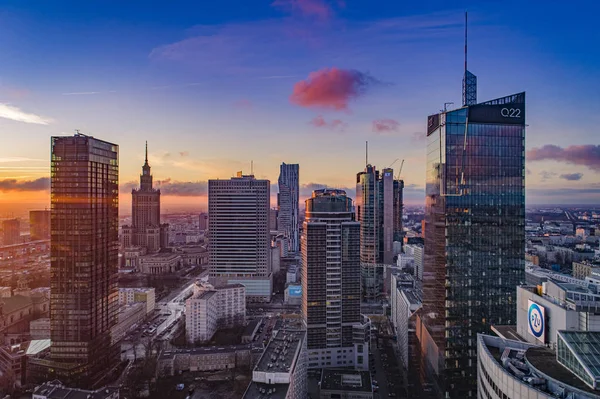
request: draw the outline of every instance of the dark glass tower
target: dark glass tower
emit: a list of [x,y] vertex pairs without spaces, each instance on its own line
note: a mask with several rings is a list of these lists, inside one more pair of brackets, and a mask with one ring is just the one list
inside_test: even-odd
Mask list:
[[282,230],[289,241],[289,250],[293,252],[299,252],[299,164],[288,164],[282,163],[280,166],[280,173],[278,181],[278,188],[279,190],[277,198],[278,206],[278,228]]
[[424,289],[421,319],[426,330],[420,334],[428,365],[439,394],[451,398],[475,397],[477,376],[477,333],[490,333],[490,325],[516,324],[516,286],[524,283],[525,211],[524,161],[525,141],[525,92],[429,116],[427,132],[427,167],[425,229]]
[[117,285],[118,249],[118,146],[107,142],[77,133],[74,137],[53,137],[51,160],[51,331],[51,362],[48,377],[54,376],[64,382],[90,388],[97,385],[116,363],[118,356],[117,347],[111,347],[110,331],[117,321],[118,291]]

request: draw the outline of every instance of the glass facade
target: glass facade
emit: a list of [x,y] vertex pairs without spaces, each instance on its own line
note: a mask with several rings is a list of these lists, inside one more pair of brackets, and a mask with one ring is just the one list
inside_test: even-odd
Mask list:
[[600,332],[576,331],[559,331],[557,335],[557,361],[575,374],[592,389],[600,389]]
[[[525,140],[524,105],[525,93],[516,95],[451,111],[430,117],[428,130],[427,155],[425,233],[425,250],[423,284],[424,291],[422,319],[437,348],[438,358],[433,360],[439,373],[440,388],[447,397],[476,397],[477,356],[476,339],[477,333],[490,333],[490,325],[516,324],[516,286],[524,283],[525,215],[525,171],[524,162]],[[521,118],[501,118],[505,115],[517,115],[516,108]]]
[[118,349],[111,347],[110,330],[117,322],[118,293],[117,280],[118,254],[118,146],[80,134],[73,137],[52,137],[51,183],[51,360],[60,365],[52,366],[57,370],[78,370],[57,377],[81,386],[92,387],[116,364]]

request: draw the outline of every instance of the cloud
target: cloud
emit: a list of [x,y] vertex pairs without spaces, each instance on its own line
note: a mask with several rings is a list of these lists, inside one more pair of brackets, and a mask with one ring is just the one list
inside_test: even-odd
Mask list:
[[426,132],[413,132],[411,136],[411,141],[416,142],[423,142],[425,141],[427,137],[425,133]]
[[[206,181],[186,182],[172,180],[171,177],[163,180],[158,180],[154,182],[154,188],[160,189],[162,195],[169,196],[181,196],[185,197],[194,196],[203,196],[207,195],[207,189],[208,185]],[[120,185],[120,191],[123,193],[130,193],[132,189],[138,188],[139,184],[133,180]]]
[[15,179],[8,179],[0,180],[0,191],[4,192],[13,191],[42,191],[50,189],[50,177],[44,177],[33,180],[19,181]]
[[78,95],[90,95],[99,94],[102,92],[96,91],[89,91],[85,92],[71,92],[63,93],[61,94],[65,96]]
[[542,171],[538,173],[541,177],[541,181],[546,181],[556,176],[558,174],[554,172]]
[[596,171],[600,171],[600,145],[575,145],[564,148],[554,145],[545,145],[541,147],[532,149],[527,152],[527,160],[532,161],[553,160],[558,162],[562,162],[570,164],[585,166]]
[[313,119],[308,123],[318,128],[325,128],[340,131],[344,131],[348,124],[339,119],[335,119],[328,122],[324,119],[322,115],[319,115]]
[[576,181],[580,180],[583,176],[583,173],[572,173],[568,174],[562,174],[561,173],[560,178],[563,179],[571,181]]
[[233,103],[234,107],[242,109],[249,109],[253,108],[253,104],[250,100],[246,99],[241,99]]
[[355,70],[346,70],[333,67],[334,68],[325,68],[315,72],[310,73],[308,79],[297,82],[294,86],[290,101],[295,104],[304,107],[310,107],[327,108],[337,110],[348,110],[348,103],[352,100],[361,96],[372,86],[381,82],[368,74]]
[[189,156],[189,152],[187,151],[181,151],[183,152],[179,152],[179,153],[181,157],[185,157]]
[[391,119],[382,119],[380,120],[374,120],[372,123],[372,131],[379,134],[385,133],[396,132],[399,130],[400,123],[395,120]]
[[321,20],[327,20],[333,16],[333,11],[331,7],[322,0],[275,0],[272,4],[272,6],[279,8],[291,13],[309,17],[315,17]]
[[0,103],[0,118],[3,118],[26,123],[36,124],[47,125],[52,122],[52,120],[35,114],[27,113],[23,111],[17,107],[12,106],[8,104]]

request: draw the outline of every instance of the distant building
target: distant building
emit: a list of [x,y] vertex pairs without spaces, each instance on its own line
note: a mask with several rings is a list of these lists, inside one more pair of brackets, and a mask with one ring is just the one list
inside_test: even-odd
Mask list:
[[424,280],[423,279],[424,251],[424,246],[421,244],[406,244],[404,247],[404,252],[413,258],[414,278],[420,281]]
[[51,210],[35,210],[29,212],[30,239],[32,241],[45,240],[50,238],[50,220]]
[[364,399],[373,399],[373,389],[371,375],[369,371],[341,369],[337,370],[333,369],[323,369],[320,384],[320,399],[337,399],[341,398]]
[[60,381],[56,380],[54,381],[46,382],[34,389],[32,399],[119,399],[119,387],[107,387],[96,390],[95,391],[82,389],[69,388],[64,386]]
[[289,240],[289,251],[297,253],[299,249],[299,165],[282,163],[280,166],[280,173],[278,181],[279,192],[277,198],[278,204],[277,227]]
[[208,214],[203,212],[199,216],[199,230],[202,231],[207,231],[208,229],[209,224],[208,221]]
[[179,372],[188,371],[212,371],[240,369],[248,369],[252,364],[252,358],[251,345],[248,344],[244,345],[236,345],[220,347],[212,346],[206,347],[186,348],[170,350],[163,350],[158,358],[157,373],[160,376],[172,376]]
[[285,289],[284,294],[284,302],[287,304],[296,305],[300,305],[302,302],[302,285],[296,284],[288,284]]
[[3,239],[3,245],[12,245],[21,243],[20,232],[20,223],[19,219],[11,219],[2,221]]
[[0,372],[4,379],[2,388],[7,389],[9,384],[13,387],[23,387],[27,382],[27,361],[28,357],[48,353],[50,346],[50,339],[44,339],[42,340],[35,340],[4,346],[0,346]]
[[309,356],[309,368],[344,367],[368,368],[369,360],[368,336],[370,325],[360,314],[360,224],[354,220],[352,201],[343,190],[314,190],[312,197],[306,200],[306,211],[302,239],[302,313],[307,329],[307,344]]
[[269,218],[269,226],[271,231],[277,231],[278,227],[278,212],[277,208],[272,208],[270,209]]
[[138,258],[139,270],[140,272],[153,275],[168,274],[174,273],[181,268],[181,255],[173,252],[164,252],[159,252],[145,255]]
[[32,340],[37,340],[50,339],[50,318],[40,318],[30,321],[29,326],[29,332]]
[[194,286],[194,294],[186,300],[186,335],[189,343],[203,342],[210,341],[217,330],[224,328],[231,328],[237,326],[241,326],[245,324],[246,308],[246,290],[243,284],[233,284],[217,287],[207,284],[200,283]]
[[21,342],[26,339],[29,331],[29,322],[40,318],[45,318],[49,317],[50,300],[47,296],[39,293],[28,295],[15,295],[11,297],[0,298],[0,313],[2,316],[2,321],[0,325],[0,335],[5,341],[5,343],[10,344]]
[[0,287],[0,298],[4,298],[11,297],[12,295],[12,288],[10,287]]
[[209,271],[211,280],[217,285],[240,283],[245,286],[248,301],[256,301],[267,302],[271,301],[272,285],[270,231],[269,226],[270,194],[270,180],[258,180],[252,175],[244,175],[239,171],[237,176],[228,180],[209,180],[208,186],[209,194],[208,202],[210,239],[209,244]]
[[160,189],[153,189],[153,177],[151,174],[151,168],[148,163],[148,151],[146,142],[145,164],[142,167],[142,173],[140,176],[140,188],[132,190],[132,226],[123,226],[122,231],[121,243],[124,248],[133,246],[146,248],[148,252],[155,252],[162,248],[168,247],[168,224],[160,224]]
[[573,277],[580,279],[584,279],[592,274],[592,269],[600,267],[600,264],[589,261],[584,261],[580,262],[572,262],[572,273]]
[[154,311],[156,298],[154,288],[119,288],[119,305],[121,306],[140,302],[145,303],[145,309],[146,315]]
[[304,399],[308,397],[307,382],[307,362],[306,331],[293,329],[283,329],[278,331],[268,344],[252,373],[252,381],[244,394],[243,399],[260,399],[264,398],[283,399]]

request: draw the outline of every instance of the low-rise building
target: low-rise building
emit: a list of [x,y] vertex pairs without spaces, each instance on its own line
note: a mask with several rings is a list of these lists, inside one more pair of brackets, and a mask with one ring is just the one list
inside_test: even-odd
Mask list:
[[145,255],[139,257],[139,268],[142,273],[155,275],[162,274],[167,274],[176,272],[181,266],[181,254],[170,252],[159,252],[153,254]]
[[373,389],[371,376],[369,371],[343,369],[323,369],[320,384],[320,399],[336,399],[340,398],[355,399],[373,399]]
[[139,302],[142,302],[146,304],[146,314],[147,314],[155,310],[155,288],[119,288],[119,303],[121,306]]
[[284,294],[284,303],[292,305],[300,305],[302,302],[302,285],[298,284],[288,284],[285,289]]
[[231,328],[237,326],[245,325],[246,299],[246,291],[244,286],[240,284],[232,284],[216,287],[206,283],[197,283],[193,288],[194,294],[186,300],[186,334],[188,342],[192,343],[209,341],[217,330],[223,328]]
[[12,291],[11,287],[0,287],[0,298],[4,298],[11,297],[12,295]]
[[595,268],[600,268],[600,264],[589,261],[583,261],[579,262],[572,262],[572,271],[573,277],[580,279],[584,279],[592,274],[592,270]]
[[119,387],[106,387],[94,391],[90,390],[79,389],[66,387],[59,381],[55,380],[55,381],[46,382],[34,389],[32,399],[119,399]]
[[131,329],[143,321],[146,316],[146,307],[144,302],[136,302],[128,305],[120,306],[118,316],[118,323],[111,328],[111,335],[112,343],[114,344],[120,341],[126,334]]
[[172,376],[181,371],[210,371],[229,370],[239,368],[245,368],[250,369],[252,362],[251,345],[234,345],[219,347],[213,346],[188,349],[165,350],[159,355],[157,369],[158,376]]
[[50,339],[34,340],[12,345],[0,346],[0,372],[5,378],[2,388],[7,388],[9,385],[13,387],[20,387],[26,384],[27,374],[27,360],[28,356],[32,356],[40,354],[44,352],[49,352],[50,346]]
[[305,399],[307,395],[307,366],[306,333],[303,329],[284,329],[278,331],[268,344],[253,371],[252,380],[243,397],[245,399],[256,399],[268,397],[274,399]]
[[49,298],[40,293],[27,293],[30,295],[15,295],[11,297],[0,298],[0,314],[3,320],[0,320],[0,332],[3,336],[6,344],[13,344],[21,342],[25,339],[29,331],[29,322],[35,319],[49,317]]

